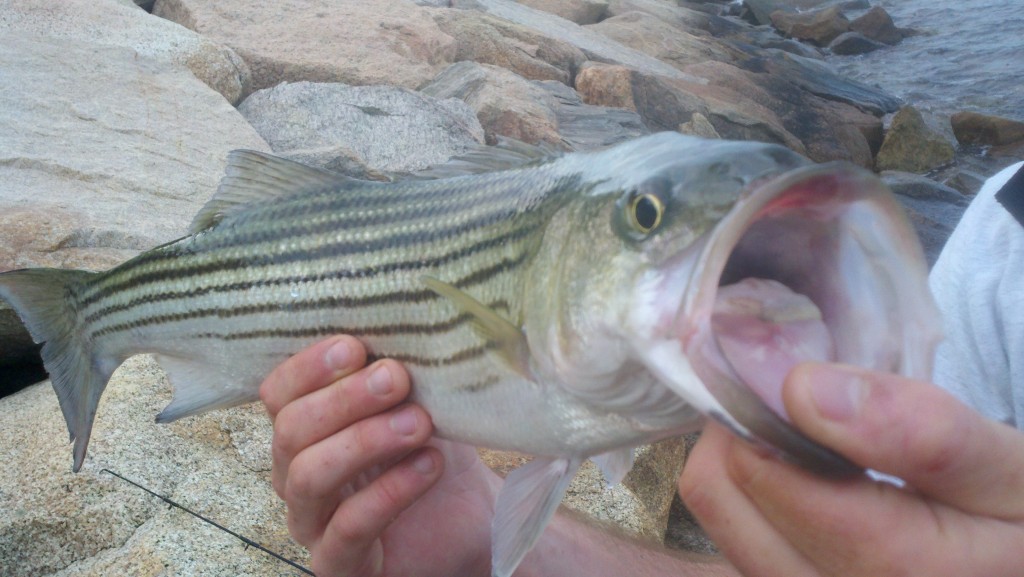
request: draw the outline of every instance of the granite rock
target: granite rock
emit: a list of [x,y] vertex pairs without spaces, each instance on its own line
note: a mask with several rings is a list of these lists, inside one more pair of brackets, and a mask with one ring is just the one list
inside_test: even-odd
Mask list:
[[728,62],[732,61],[732,53],[716,40],[705,35],[692,34],[686,30],[656,16],[642,12],[628,12],[587,27],[616,41],[666,62],[682,70],[689,65],[710,60]]
[[255,0],[223,0],[213,3],[200,0],[157,0],[153,13],[178,23],[206,37],[231,47],[247,62],[252,72],[252,90],[274,86],[283,81],[340,82],[355,85],[389,84],[413,89],[435,75],[440,69],[454,61],[456,54],[456,40],[441,30],[431,17],[433,10],[401,0],[379,0],[371,3],[354,0],[326,0],[267,2]]
[[248,88],[250,77],[248,66],[237,54],[227,47],[171,22],[155,17],[132,5],[115,0],[69,0],[56,3],[43,0],[20,0],[0,3],[0,37],[10,32],[44,38],[57,38],[89,45],[115,46],[129,49],[146,58],[177,64],[188,68],[197,77],[233,104],[239,101]]
[[445,162],[451,157],[462,154],[471,146],[483,142],[484,132],[471,109],[457,99],[439,100],[418,92],[391,86],[351,86],[334,83],[285,83],[253,93],[240,105],[239,110],[277,154],[311,165],[323,167],[358,178],[381,179],[386,172],[412,172]]
[[850,23],[839,7],[833,6],[828,8],[806,12],[775,11],[770,16],[772,25],[786,36],[811,42],[820,46],[826,46],[839,35],[849,30]]
[[603,20],[610,4],[607,0],[517,0],[522,4],[538,10],[545,11],[580,25],[590,24]]
[[962,111],[954,114],[950,119],[953,131],[958,142],[967,145],[978,145],[999,146],[1013,144],[1024,141],[1024,122],[995,116],[966,111]]
[[899,43],[903,38],[904,34],[896,26],[888,12],[880,6],[875,6],[850,22],[850,30],[861,34],[868,38],[884,44],[893,45]]
[[839,55],[855,55],[868,53],[886,47],[886,45],[871,39],[858,32],[851,31],[839,35],[828,45],[828,49],[834,54]]

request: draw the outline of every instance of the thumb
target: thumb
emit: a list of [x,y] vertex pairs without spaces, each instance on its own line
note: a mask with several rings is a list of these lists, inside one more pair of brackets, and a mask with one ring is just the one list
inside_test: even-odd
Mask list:
[[1020,518],[1024,511],[1024,434],[1008,426],[985,418],[934,385],[889,374],[870,372],[850,366],[808,363],[796,367],[787,378],[783,392],[786,408],[795,425],[806,434],[863,466],[896,476],[906,481],[910,487],[936,500],[970,513],[1000,518]]

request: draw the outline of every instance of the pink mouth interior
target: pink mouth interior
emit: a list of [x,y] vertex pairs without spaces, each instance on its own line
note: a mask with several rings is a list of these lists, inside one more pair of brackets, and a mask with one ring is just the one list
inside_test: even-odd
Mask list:
[[711,321],[711,327],[723,356],[737,376],[778,415],[789,420],[783,404],[781,388],[785,377],[795,365],[805,361],[827,361],[835,358],[833,340],[817,306],[808,297],[794,292],[780,282],[756,278],[747,278],[733,284],[718,288]]

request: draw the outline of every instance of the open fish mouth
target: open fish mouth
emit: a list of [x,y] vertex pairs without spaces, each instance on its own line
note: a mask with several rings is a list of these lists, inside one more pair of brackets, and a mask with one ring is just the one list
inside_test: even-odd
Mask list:
[[807,361],[836,362],[923,379],[930,378],[934,348],[940,338],[939,316],[927,288],[927,266],[917,238],[891,193],[873,174],[843,162],[803,167],[749,187],[749,192],[709,234],[691,272],[675,330],[693,370],[716,402],[706,412],[741,436],[776,449],[785,458],[821,475],[842,477],[859,474],[863,469],[805,436],[789,423],[781,397],[782,382],[796,364]]

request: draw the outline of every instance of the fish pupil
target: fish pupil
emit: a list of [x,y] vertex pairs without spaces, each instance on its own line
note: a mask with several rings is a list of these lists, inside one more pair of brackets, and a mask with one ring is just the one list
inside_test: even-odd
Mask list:
[[662,214],[662,205],[659,199],[649,194],[645,194],[639,196],[634,199],[632,210],[634,223],[641,232],[647,233],[657,227],[660,222]]

